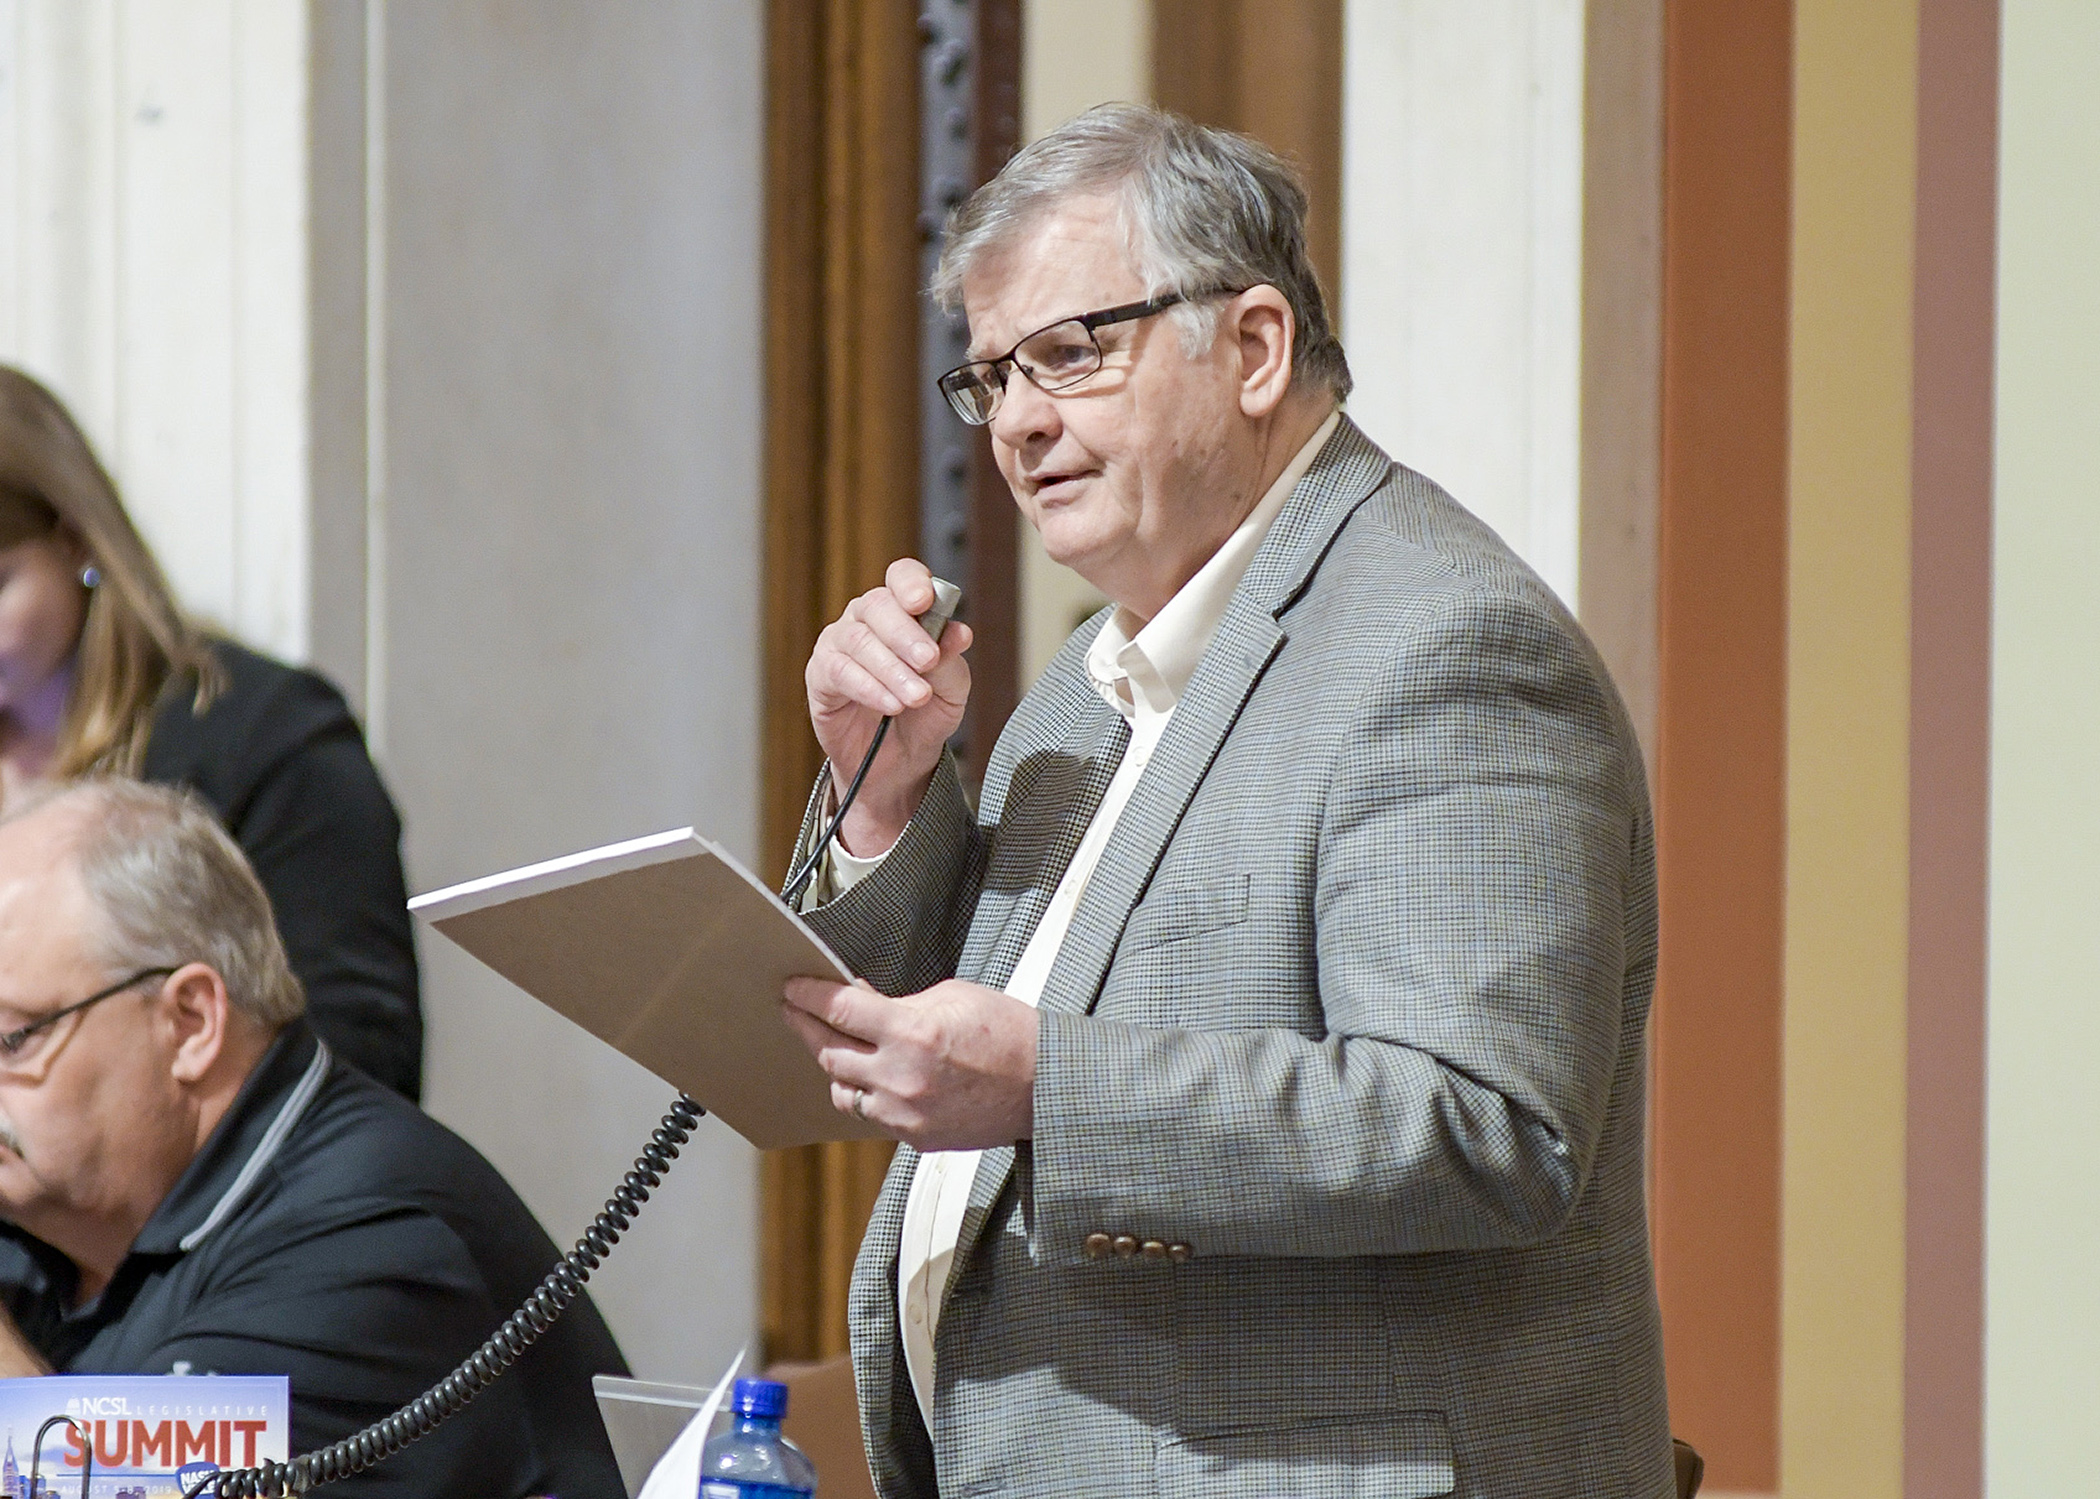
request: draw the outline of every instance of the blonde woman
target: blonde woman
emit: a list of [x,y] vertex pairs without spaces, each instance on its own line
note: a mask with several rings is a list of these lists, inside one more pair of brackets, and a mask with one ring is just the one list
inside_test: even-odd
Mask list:
[[417,974],[399,854],[400,824],[345,701],[326,680],[202,633],[185,617],[99,461],[69,413],[45,387],[19,370],[0,365],[0,817],[39,785],[93,775],[116,775],[191,787],[212,806],[254,866],[271,900],[293,967],[305,985],[312,1025],[340,1056],[413,1099],[420,1090],[422,1029]]

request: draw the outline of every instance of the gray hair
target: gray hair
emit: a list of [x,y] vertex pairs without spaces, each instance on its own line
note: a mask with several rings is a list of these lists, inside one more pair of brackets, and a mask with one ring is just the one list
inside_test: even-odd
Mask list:
[[305,1011],[303,986],[291,969],[266,894],[243,854],[200,798],[187,791],[124,780],[95,778],[77,782],[38,800],[33,810],[63,810],[78,819],[73,848],[78,875],[103,919],[103,931],[89,936],[113,969],[176,968],[198,961],[214,969],[225,983],[232,1005],[272,1033]]
[[[1114,194],[1149,297],[1175,292],[1191,298],[1268,283],[1284,295],[1295,319],[1294,375],[1345,399],[1354,384],[1305,243],[1307,192],[1294,167],[1250,137],[1199,125],[1166,110],[1112,103],[1088,110],[1024,148],[952,213],[931,288],[938,303],[951,313],[961,306],[962,283],[973,267],[1073,197]],[[1216,336],[1217,306],[1193,301],[1172,310],[1192,355]]]

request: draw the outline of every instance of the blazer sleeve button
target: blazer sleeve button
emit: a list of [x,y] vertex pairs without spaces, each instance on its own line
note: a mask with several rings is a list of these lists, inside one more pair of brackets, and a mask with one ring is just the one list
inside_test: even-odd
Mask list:
[[1194,1251],[1189,1245],[1182,1243],[1173,1243],[1166,1247],[1167,1257],[1174,1263],[1178,1264],[1185,1263],[1193,1257]]
[[1140,1243],[1134,1236],[1127,1234],[1116,1235],[1112,1242],[1115,1254],[1120,1257],[1132,1257],[1137,1251]]
[[1165,1259],[1168,1254],[1168,1248],[1163,1242],[1155,1240],[1146,1240],[1141,1247],[1141,1252],[1145,1257],[1155,1259]]
[[1112,1243],[1110,1236],[1103,1232],[1097,1232],[1087,1235],[1083,1245],[1085,1254],[1090,1258],[1100,1258],[1109,1253]]

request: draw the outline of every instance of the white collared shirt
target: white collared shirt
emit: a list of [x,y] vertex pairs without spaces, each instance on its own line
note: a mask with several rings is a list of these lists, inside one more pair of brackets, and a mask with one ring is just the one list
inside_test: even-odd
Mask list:
[[[1075,854],[1006,984],[1004,992],[1031,1005],[1037,1004],[1084,890],[1191,677],[1222,621],[1228,603],[1285,502],[1340,422],[1337,410],[1313,434],[1238,528],[1148,623],[1118,607],[1089,648],[1085,666],[1096,690],[1130,725],[1130,743]],[[981,1150],[930,1152],[920,1157],[907,1200],[900,1244],[897,1303],[906,1362],[922,1415],[931,1428],[934,1381],[934,1336]],[[882,856],[858,858],[833,845],[829,889],[841,894],[879,865]]]

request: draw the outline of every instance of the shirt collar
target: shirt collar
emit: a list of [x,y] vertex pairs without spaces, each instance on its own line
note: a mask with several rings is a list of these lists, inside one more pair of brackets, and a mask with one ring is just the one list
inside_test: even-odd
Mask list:
[[1141,624],[1127,608],[1116,607],[1089,649],[1086,665],[1090,680],[1109,706],[1129,720],[1170,714],[1216,632],[1234,592],[1282,508],[1341,421],[1338,407],[1305,443],[1236,530],[1150,621]]
[[331,1052],[302,1018],[285,1027],[251,1073],[227,1113],[154,1212],[132,1245],[132,1254],[178,1254],[195,1248],[246,1200],[312,1102],[331,1067]]

